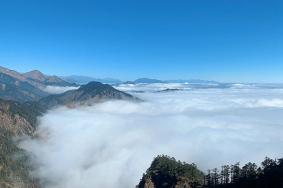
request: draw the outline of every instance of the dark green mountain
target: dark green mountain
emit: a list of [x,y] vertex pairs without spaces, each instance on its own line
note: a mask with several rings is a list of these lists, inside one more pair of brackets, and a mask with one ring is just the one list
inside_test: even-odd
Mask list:
[[129,100],[136,101],[140,100],[136,98],[131,95],[124,92],[118,90],[107,84],[103,84],[99,82],[91,82],[87,84],[80,87],[79,89],[75,90],[71,90],[64,93],[63,94],[51,95],[40,100],[39,104],[45,107],[50,108],[60,105],[74,106],[79,105],[90,105],[94,103],[101,102],[108,100]]

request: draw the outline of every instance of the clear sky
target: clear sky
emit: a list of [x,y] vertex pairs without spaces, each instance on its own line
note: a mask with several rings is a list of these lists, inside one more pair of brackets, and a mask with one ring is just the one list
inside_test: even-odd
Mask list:
[[192,78],[209,79],[221,81],[276,82],[283,82],[283,1],[277,0],[103,0],[97,1],[71,0],[0,0],[0,65],[23,72],[33,69],[38,69],[48,74],[67,75],[75,74],[97,77],[112,77],[127,80],[143,77],[149,77],[163,79]]

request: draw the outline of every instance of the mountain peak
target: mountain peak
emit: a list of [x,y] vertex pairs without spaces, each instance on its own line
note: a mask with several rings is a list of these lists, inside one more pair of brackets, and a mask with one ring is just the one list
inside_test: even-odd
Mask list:
[[28,72],[27,72],[23,74],[28,80],[30,80],[42,83],[44,85],[49,85],[66,86],[73,86],[76,84],[72,84],[67,82],[56,76],[52,76],[46,75],[38,70],[33,70]]
[[27,74],[40,75],[45,75],[43,73],[38,70],[34,70],[30,71],[23,74]]
[[34,70],[30,71],[26,73],[22,74],[26,77],[29,78],[36,80],[44,81],[46,78],[46,77],[43,73],[38,70]]
[[107,84],[104,84],[100,82],[92,81],[88,83],[84,85],[83,85],[78,89],[80,90],[89,91],[101,89],[114,89],[113,87]]
[[131,95],[124,92],[118,90],[107,84],[103,84],[99,82],[92,81],[85,85],[82,85],[79,89],[75,90],[71,90],[66,92],[62,94],[55,95],[51,95],[47,97],[42,99],[39,101],[41,105],[46,107],[49,108],[54,107],[60,105],[72,106],[81,105],[90,105],[94,103],[106,101],[104,100],[124,100],[139,101],[141,100]]

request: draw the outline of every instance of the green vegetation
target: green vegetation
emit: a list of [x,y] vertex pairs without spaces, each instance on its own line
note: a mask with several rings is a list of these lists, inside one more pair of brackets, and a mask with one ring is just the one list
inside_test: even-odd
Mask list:
[[203,184],[203,180],[204,174],[199,170],[195,164],[189,164],[184,162],[178,161],[174,158],[164,155],[160,155],[155,158],[152,163],[150,167],[143,176],[138,186],[140,188],[146,187],[145,186],[147,180],[151,180],[155,187],[158,188],[160,187],[165,188],[169,188],[174,187],[178,184],[188,184],[192,187],[196,187],[201,185]]

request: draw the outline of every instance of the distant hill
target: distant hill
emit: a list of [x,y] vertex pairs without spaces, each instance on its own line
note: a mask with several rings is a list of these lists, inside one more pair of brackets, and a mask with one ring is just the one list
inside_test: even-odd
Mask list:
[[81,85],[86,84],[93,81],[109,84],[117,84],[122,83],[122,81],[118,79],[112,78],[95,78],[86,76],[72,75],[70,76],[60,77],[64,80],[68,82],[73,83],[79,84]]
[[111,99],[118,100],[139,100],[131,95],[124,92],[118,90],[107,84],[103,84],[99,82],[91,82],[87,84],[80,87],[79,89],[75,90],[71,90],[64,93],[63,94],[51,95],[40,100],[39,104],[48,108],[49,108],[60,105],[74,106],[75,105],[89,105],[97,102],[101,102],[107,100],[113,100]]

